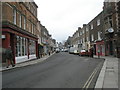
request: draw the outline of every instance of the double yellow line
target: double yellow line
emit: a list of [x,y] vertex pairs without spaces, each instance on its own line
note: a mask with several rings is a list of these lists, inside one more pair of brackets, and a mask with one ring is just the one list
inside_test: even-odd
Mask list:
[[86,82],[83,87],[84,90],[86,89],[87,90],[89,87],[92,81],[96,74],[102,63],[102,62],[99,64],[98,65],[94,70]]

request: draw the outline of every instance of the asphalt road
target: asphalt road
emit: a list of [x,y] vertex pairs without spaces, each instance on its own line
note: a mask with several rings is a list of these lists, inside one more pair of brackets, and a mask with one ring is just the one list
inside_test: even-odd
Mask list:
[[55,54],[46,60],[40,63],[39,63],[33,65],[20,68],[13,69],[8,71],[5,71],[1,74],[3,74],[2,80],[3,78],[3,85],[2,83],[3,88],[94,88],[95,84],[96,81],[99,74],[99,73],[104,61],[103,59],[90,58],[86,57],[81,57],[77,55],[74,55],[63,52]]

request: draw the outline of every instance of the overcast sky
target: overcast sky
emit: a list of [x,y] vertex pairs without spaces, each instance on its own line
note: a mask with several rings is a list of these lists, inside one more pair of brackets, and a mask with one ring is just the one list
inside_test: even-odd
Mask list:
[[40,20],[42,25],[44,25],[52,36],[52,38],[56,39],[58,42],[66,40],[69,37],[67,36],[72,36],[75,31],[78,30],[78,27],[82,27],[83,25],[88,23],[96,16],[102,11],[103,5],[104,0],[34,0],[38,6],[38,19]]

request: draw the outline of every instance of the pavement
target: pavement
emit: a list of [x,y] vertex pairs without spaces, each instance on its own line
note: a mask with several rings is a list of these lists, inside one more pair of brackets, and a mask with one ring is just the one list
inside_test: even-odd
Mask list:
[[[101,88],[101,90],[105,90],[103,89],[108,88],[112,90],[113,89],[117,89],[118,90],[119,86],[118,85],[118,63],[120,60],[120,59],[116,58],[117,57],[108,56],[104,56],[99,58],[104,58],[105,60],[105,61],[102,68],[96,83],[95,88]],[[94,57],[99,57],[97,56],[96,56]]]
[[[110,88],[108,89],[112,88],[111,89],[115,88],[118,89],[119,88],[118,77],[119,77],[118,74],[118,63],[120,60],[120,59],[119,59],[115,57],[109,56],[102,56],[99,58],[104,58],[105,60],[105,61],[98,77],[95,87],[96,89],[100,88],[102,90],[105,88]],[[0,67],[0,72],[7,70],[8,70],[12,69],[26,66],[34,64],[41,62],[45,60],[51,56],[53,55],[54,54],[50,55],[50,56],[48,55],[40,59],[34,60],[33,60],[26,62],[16,64],[15,68],[14,66],[13,68],[12,66],[8,68],[4,67]],[[93,56],[96,58],[98,58],[98,56]]]
[[49,56],[50,55],[47,55],[39,59],[36,59],[23,62],[19,63],[16,64],[15,67],[12,67],[10,64],[9,68],[5,68],[7,67],[4,65],[0,65],[0,72],[5,71],[16,68],[24,67],[25,66],[32,65],[38,63],[39,63],[45,60],[51,56],[54,54],[54,53]]

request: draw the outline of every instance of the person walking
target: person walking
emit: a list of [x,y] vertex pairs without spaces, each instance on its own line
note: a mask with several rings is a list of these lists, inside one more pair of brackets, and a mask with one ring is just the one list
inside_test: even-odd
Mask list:
[[51,55],[51,51],[49,49],[49,57]]
[[91,55],[89,55],[93,58],[94,51],[93,48],[93,46],[90,50]]
[[6,56],[6,65],[7,63],[6,67],[8,68],[10,65],[11,64],[13,68],[15,65],[13,59],[13,54],[11,48],[11,46],[9,46],[6,50],[5,52]]

